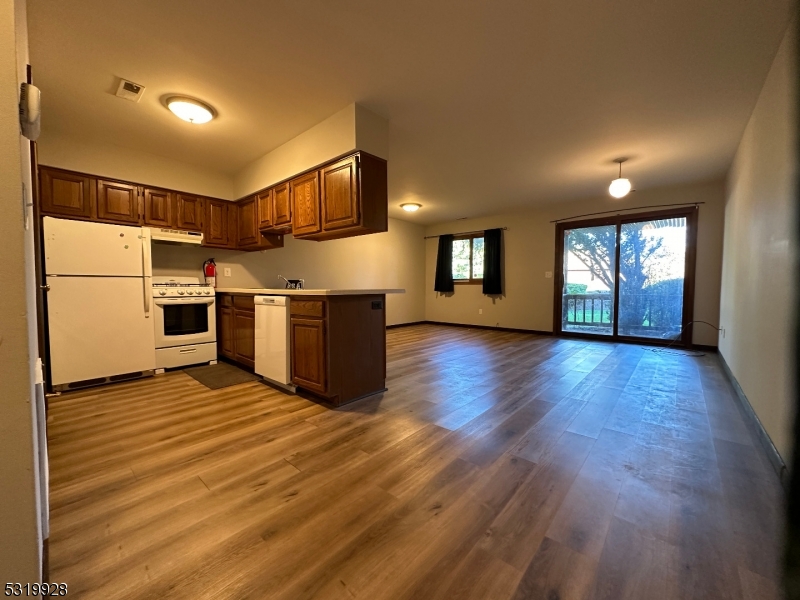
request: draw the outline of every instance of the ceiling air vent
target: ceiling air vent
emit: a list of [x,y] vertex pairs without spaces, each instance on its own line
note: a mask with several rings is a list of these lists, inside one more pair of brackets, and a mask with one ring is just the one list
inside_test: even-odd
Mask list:
[[135,102],[139,102],[145,90],[145,87],[141,85],[124,79],[120,79],[119,85],[115,95],[118,97]]

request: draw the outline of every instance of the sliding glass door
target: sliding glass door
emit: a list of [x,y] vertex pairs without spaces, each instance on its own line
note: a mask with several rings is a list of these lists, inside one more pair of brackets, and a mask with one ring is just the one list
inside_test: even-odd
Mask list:
[[554,330],[558,333],[616,339],[647,340],[665,343],[689,342],[688,324],[691,320],[693,289],[696,207],[685,209],[559,224],[557,228],[557,286]]
[[563,239],[564,248],[563,257],[563,279],[561,321],[563,332],[577,332],[592,335],[613,335],[614,313],[614,293],[616,278],[616,253],[617,229],[615,225],[600,225],[600,226],[576,228],[566,230]]

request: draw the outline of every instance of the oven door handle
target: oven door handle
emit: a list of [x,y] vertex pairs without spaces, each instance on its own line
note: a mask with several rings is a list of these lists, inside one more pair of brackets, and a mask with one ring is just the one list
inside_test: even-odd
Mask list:
[[214,303],[215,299],[212,296],[207,298],[156,298],[154,302],[158,306],[168,305],[193,304],[205,304],[209,305]]

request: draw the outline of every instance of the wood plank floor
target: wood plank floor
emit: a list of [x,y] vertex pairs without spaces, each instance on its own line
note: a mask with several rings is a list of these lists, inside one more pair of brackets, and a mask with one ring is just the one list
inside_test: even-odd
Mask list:
[[715,355],[696,358],[634,346],[425,325],[388,331],[388,392],[334,411],[254,382],[212,392],[182,372],[53,398],[49,415],[52,528],[50,542],[51,580],[69,583],[69,597],[106,599],[402,599],[561,600],[596,599],[777,599],[782,503],[780,487],[759,445],[750,437]]

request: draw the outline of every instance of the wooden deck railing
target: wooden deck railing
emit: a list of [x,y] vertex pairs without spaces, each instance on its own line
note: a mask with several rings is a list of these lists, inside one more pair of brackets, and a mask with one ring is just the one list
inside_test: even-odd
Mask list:
[[613,308],[613,295],[609,293],[596,293],[592,294],[567,294],[563,296],[562,307],[562,324],[571,324],[592,327],[590,326],[606,327],[612,323],[611,319]]

